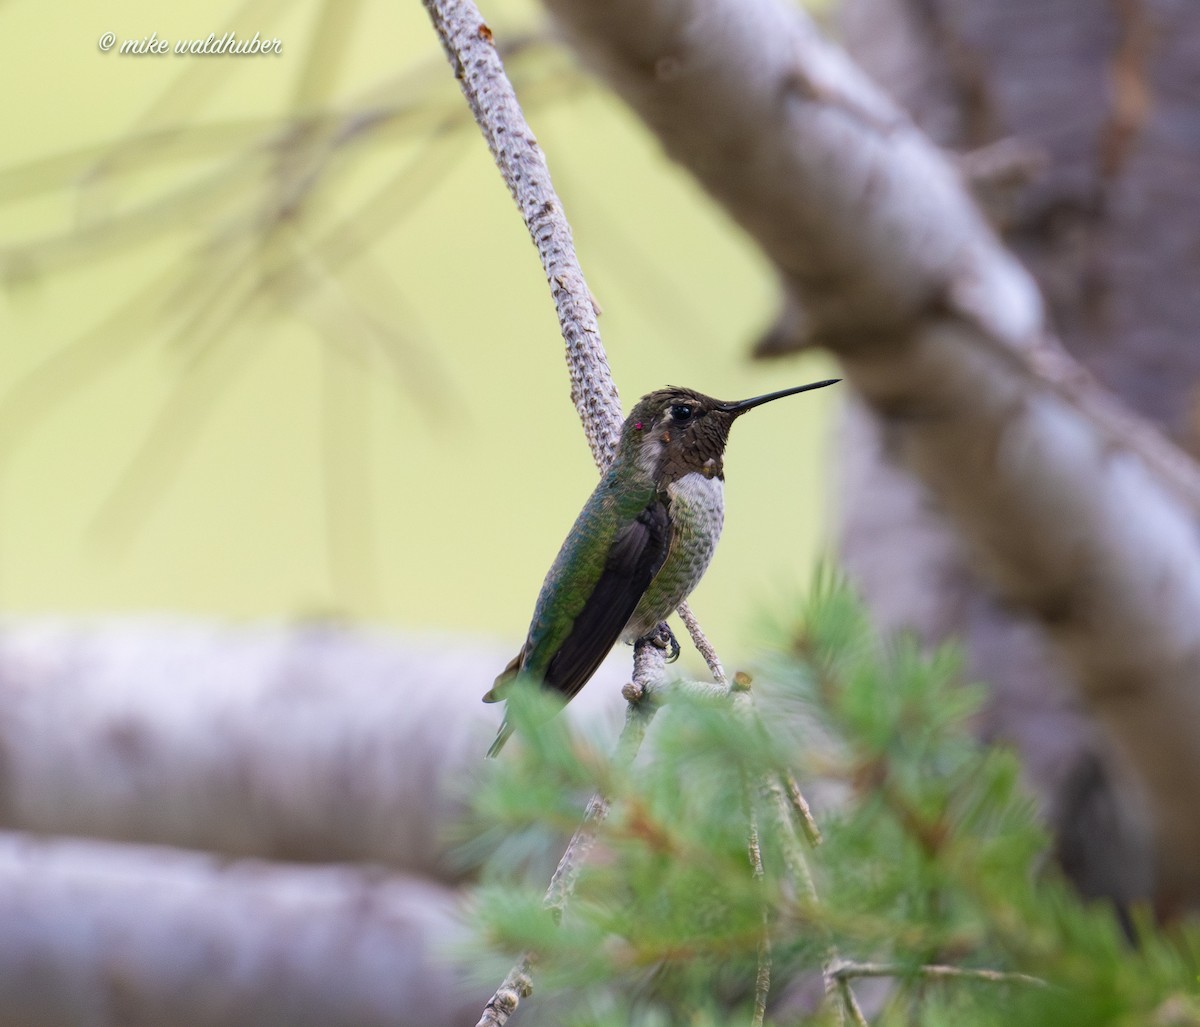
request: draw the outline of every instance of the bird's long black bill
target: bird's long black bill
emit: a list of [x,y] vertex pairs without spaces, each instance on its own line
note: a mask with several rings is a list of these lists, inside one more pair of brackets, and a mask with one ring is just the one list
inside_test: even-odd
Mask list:
[[746,411],[775,400],[799,393],[826,387],[838,383],[842,379],[829,379],[821,381],[787,389],[737,402],[721,404],[720,409],[727,413],[738,415]]

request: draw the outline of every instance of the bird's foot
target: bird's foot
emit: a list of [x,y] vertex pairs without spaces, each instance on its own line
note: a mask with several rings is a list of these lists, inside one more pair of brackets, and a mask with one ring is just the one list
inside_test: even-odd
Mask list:
[[680,646],[666,621],[662,621],[638,642],[652,645],[659,649],[668,652],[664,662],[673,663],[678,659],[681,651]]

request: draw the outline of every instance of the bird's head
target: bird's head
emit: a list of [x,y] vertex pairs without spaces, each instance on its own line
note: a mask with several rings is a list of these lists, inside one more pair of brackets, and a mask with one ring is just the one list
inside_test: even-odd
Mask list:
[[780,398],[834,384],[838,379],[830,379],[735,402],[721,401],[694,390],[671,386],[650,393],[640,399],[624,423],[621,440],[622,453],[633,458],[662,487],[690,472],[699,472],[708,477],[723,477],[723,455],[733,421],[747,411]]

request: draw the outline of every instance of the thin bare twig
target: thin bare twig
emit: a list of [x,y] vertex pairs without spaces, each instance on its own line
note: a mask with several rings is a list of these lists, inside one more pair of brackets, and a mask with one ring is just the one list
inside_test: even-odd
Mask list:
[[[764,899],[762,913],[762,931],[758,947],[754,1011],[751,1023],[753,1027],[762,1027],[765,1019],[767,1000],[770,988],[772,968],[772,957],[769,927],[769,909]],[[764,883],[764,873],[757,819],[747,795],[747,805],[749,813],[749,834],[748,851],[754,877],[761,887]]]
[[[635,646],[633,682],[622,691],[628,702],[625,724],[617,743],[617,758],[625,766],[636,758],[648,726],[658,706],[653,694],[660,688],[665,671],[664,651],[651,644],[643,643]],[[583,820],[570,840],[550,881],[543,903],[559,921],[573,893],[580,872],[595,841],[598,828],[609,813],[610,799],[598,791],[589,801]],[[536,953],[525,952],[485,1006],[484,1013],[475,1027],[503,1027],[521,1001],[532,993],[531,969],[536,959]]]
[[850,961],[840,961],[830,969],[830,974],[838,981],[870,977],[889,977],[898,978],[916,976],[931,979],[959,979],[976,980],[997,983],[1012,983],[1036,987],[1050,987],[1046,981],[1035,976],[1022,973],[1001,971],[984,968],[969,968],[940,964],[928,964],[914,966],[896,963],[866,963]]
[[783,783],[793,811],[801,825],[807,840],[812,847],[820,845],[823,839],[808,802],[801,791],[793,773],[790,769],[784,769],[782,773]]
[[[623,691],[628,701],[625,724],[617,743],[617,761],[627,767],[635,759],[657,706],[652,697],[666,671],[663,651],[651,644],[639,644],[635,647],[633,682]],[[559,919],[573,891],[580,871],[595,840],[596,832],[609,810],[609,798],[598,792],[590,800],[582,822],[570,841],[553,875],[544,900],[545,906],[553,911]]]
[[710,672],[717,683],[726,686],[727,682],[725,673],[716,651],[705,635],[686,601],[679,606],[677,611],[687,628],[695,646],[705,660]]
[[836,979],[836,985],[837,993],[841,1000],[841,1007],[849,1016],[852,1023],[857,1027],[871,1027],[859,1005],[848,980],[844,979]]
[[[806,857],[800,846],[792,820],[792,808],[780,775],[768,776],[764,784],[776,824],[785,864],[796,885],[811,904],[819,902],[814,879]],[[822,971],[826,995],[831,999],[837,996],[839,1014],[846,1013],[857,1027],[867,1027],[867,1022],[858,1004],[848,979],[838,979],[833,970],[844,964],[832,939],[827,939]]]

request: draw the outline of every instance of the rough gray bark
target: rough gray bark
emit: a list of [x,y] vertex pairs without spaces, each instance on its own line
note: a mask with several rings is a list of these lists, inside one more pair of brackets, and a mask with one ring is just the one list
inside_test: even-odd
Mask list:
[[546,0],[570,43],[643,118],[673,158],[688,167],[773,260],[791,300],[789,326],[775,344],[794,343],[797,330],[834,351],[883,430],[881,443],[892,461],[919,479],[1000,603],[1018,608],[1050,638],[1082,700],[1098,715],[1128,775],[1121,786],[1136,798],[1093,812],[1099,821],[1116,809],[1127,822],[1120,831],[1152,839],[1152,853],[1136,865],[1128,894],[1153,894],[1166,905],[1200,899],[1200,823],[1193,814],[1200,773],[1200,547],[1195,534],[1196,468],[1151,429],[1121,412],[1060,355],[1033,281],[991,232],[952,164],[836,49],[823,42],[801,12],[775,0],[588,3],[584,0]]

